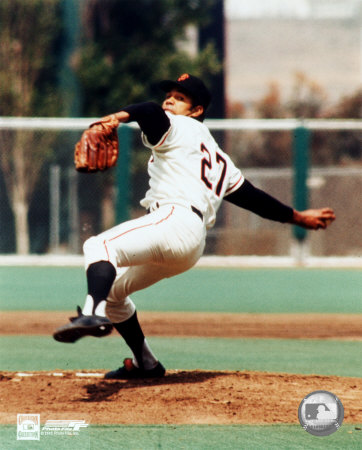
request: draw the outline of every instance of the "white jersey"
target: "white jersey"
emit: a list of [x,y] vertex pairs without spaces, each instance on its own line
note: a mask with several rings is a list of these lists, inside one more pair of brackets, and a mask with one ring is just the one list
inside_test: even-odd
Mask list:
[[244,181],[242,173],[234,164],[228,155],[221,150],[205,125],[195,119],[181,115],[174,115],[167,112],[171,125],[169,129],[156,145],[151,145],[143,133],[142,138],[144,145],[152,150],[152,155],[148,164],[148,171],[150,178],[150,187],[141,203],[145,208],[149,208],[158,201],[159,204],[172,203],[193,206],[200,210],[203,214],[207,228],[211,228],[215,224],[216,213],[224,196],[238,189]]

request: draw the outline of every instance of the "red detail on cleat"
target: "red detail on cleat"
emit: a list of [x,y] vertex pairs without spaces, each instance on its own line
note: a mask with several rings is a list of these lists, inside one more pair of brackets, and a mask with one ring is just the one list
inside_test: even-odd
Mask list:
[[124,362],[124,366],[127,371],[132,371],[134,369],[134,365],[132,360],[131,358],[127,358],[122,362]]

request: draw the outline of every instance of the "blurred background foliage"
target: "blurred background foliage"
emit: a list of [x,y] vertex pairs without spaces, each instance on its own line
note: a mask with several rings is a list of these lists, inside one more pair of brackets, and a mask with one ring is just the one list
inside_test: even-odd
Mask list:
[[[266,87],[265,95],[255,103],[252,112],[248,114],[256,118],[276,119],[287,118],[348,119],[362,119],[362,89],[341,98],[336,103],[331,105],[327,103],[323,88],[303,73],[297,71],[294,75],[294,88],[288,99],[282,101],[282,88],[276,81]],[[234,144],[247,149],[239,159],[239,164],[245,167],[245,163],[251,167],[289,167],[291,163],[291,156],[292,136],[290,132],[274,131],[270,132],[238,133],[233,136]],[[312,134],[311,151],[311,164],[315,166],[334,165],[359,164],[362,157],[361,132],[356,131],[316,132]],[[234,118],[241,118],[246,117],[246,107],[240,102],[235,102],[230,105],[230,116]]]
[[[222,68],[212,39],[201,49],[192,54],[186,50],[188,26],[201,27],[209,23],[215,0],[75,0],[1,0],[0,5],[0,115],[44,117],[63,116],[99,116],[116,111],[127,104],[161,97],[156,85],[162,78],[174,78],[187,71],[203,77],[208,83]],[[31,244],[38,240],[31,236],[33,227],[29,225],[41,222],[40,218],[46,213],[49,202],[49,168],[52,163],[65,167],[72,167],[74,142],[80,137],[70,133],[21,131],[16,132],[4,130],[0,135],[1,196],[0,203],[4,239],[0,246],[7,251],[14,249],[11,237],[15,237],[17,254],[38,250],[39,246]],[[110,187],[114,182],[114,173],[107,173],[103,177],[95,176],[83,192],[83,204],[88,205],[90,198],[102,205],[103,199],[109,197]],[[132,163],[132,172],[136,173],[149,157],[142,150]],[[101,211],[92,212],[93,222],[102,224]],[[44,234],[46,230],[36,227],[36,233]],[[66,183],[66,173],[60,182]]]
[[62,32],[62,23],[59,18],[61,8],[59,0],[1,0],[0,5],[0,61],[0,116],[53,116],[59,114],[60,95],[57,89],[59,66],[58,52],[61,48]]
[[[362,118],[362,90],[340,99],[334,104],[327,103],[323,88],[306,74],[299,72],[294,74],[294,88],[286,101],[282,95],[284,87],[275,82],[265,87],[265,94],[251,106],[224,98],[224,65],[222,17],[223,0],[0,0],[0,116],[31,116],[35,117],[68,116],[98,117],[120,110],[124,105],[149,100],[160,101],[162,93],[157,86],[160,80],[169,78],[174,79],[182,73],[189,72],[202,77],[211,88],[218,108],[212,107],[209,117],[255,118]],[[79,133],[67,133],[20,131],[16,133],[4,130],[0,135],[0,211],[3,236],[0,240],[0,251],[44,251],[46,229],[37,226],[48,212],[49,192],[49,168],[52,163],[72,169],[74,143],[79,137]],[[235,133],[228,141],[221,132],[217,137],[221,147],[237,149],[235,160],[242,167],[277,167],[290,166],[292,133],[274,131],[268,132]],[[360,132],[312,133],[311,161],[313,165],[341,165],[360,164],[362,153]],[[89,212],[95,200],[101,205],[114,194],[114,172],[109,172],[100,176],[94,176],[82,192],[86,215],[92,215],[95,224],[93,232],[99,232],[105,225],[102,210]],[[147,186],[146,165],[149,155],[138,139],[134,139],[131,166],[133,184],[131,188],[132,204],[136,205]],[[30,235],[34,232],[40,235],[39,239]]]
[[[0,116],[55,116],[60,113],[61,97],[58,88],[59,61],[56,55],[61,46],[62,32],[62,24],[59,20],[60,8],[60,0],[2,0],[0,4]],[[11,236],[14,227],[16,238],[16,250],[20,253],[28,253],[30,248],[29,225],[28,219],[30,204],[44,164],[52,155],[53,135],[26,130],[15,131],[5,129],[0,135],[0,164],[3,177],[1,184],[7,193],[10,208],[2,207],[4,218],[11,217],[9,208],[14,216],[9,220],[5,220],[4,236]]]
[[111,111],[118,111],[123,105],[144,101],[149,98],[159,98],[160,93],[156,86],[160,80],[169,78],[174,79],[181,73],[190,72],[207,80],[220,70],[221,64],[217,59],[215,49],[212,42],[192,56],[177,45],[185,39],[188,25],[202,26],[210,20],[210,8],[214,0],[197,1],[193,0],[121,0],[90,0],[84,3],[82,18],[82,39],[75,68],[82,87],[83,101],[83,111],[86,116],[97,116],[107,114]]

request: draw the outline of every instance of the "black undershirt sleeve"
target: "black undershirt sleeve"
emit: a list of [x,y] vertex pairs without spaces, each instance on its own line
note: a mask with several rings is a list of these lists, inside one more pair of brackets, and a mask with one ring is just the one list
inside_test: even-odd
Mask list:
[[122,109],[130,115],[129,122],[136,121],[139,125],[142,131],[146,136],[149,142],[153,145],[157,144],[170,127],[170,120],[159,104],[152,102],[146,102],[142,103],[130,105]]
[[224,197],[224,199],[238,206],[248,210],[266,219],[284,223],[291,222],[293,215],[293,209],[290,207],[282,203],[278,200],[260,189],[253,186],[249,181],[245,179],[243,185],[235,191],[227,196]]

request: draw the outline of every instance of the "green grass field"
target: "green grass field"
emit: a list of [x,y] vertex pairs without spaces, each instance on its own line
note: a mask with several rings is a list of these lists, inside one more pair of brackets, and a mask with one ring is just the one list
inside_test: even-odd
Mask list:
[[[337,269],[209,269],[197,268],[178,276],[161,282],[143,291],[134,293],[132,297],[136,303],[139,310],[158,311],[182,311],[296,313],[310,312],[331,313],[362,313],[362,277],[359,270]],[[73,310],[77,304],[83,305],[86,289],[86,282],[83,268],[51,267],[0,267],[0,310],[6,311],[17,310]]]
[[[359,270],[337,269],[204,269],[198,268],[132,295],[139,310],[272,313],[362,313],[362,278]],[[43,435],[40,441],[16,441],[16,425],[0,427],[0,450],[27,449],[125,449],[130,450],[179,449],[362,449],[362,426],[357,424],[344,424],[339,431],[328,437],[316,437],[309,434],[298,425],[251,425],[229,426],[207,425],[170,425],[132,426],[106,424],[92,425],[79,437],[65,438]],[[247,370],[361,377],[362,343],[357,341],[270,339],[186,338],[153,338],[149,340],[156,353],[162,356],[162,362],[170,369]],[[48,336],[0,336],[0,362],[3,371],[18,371],[88,369],[111,369],[118,366],[127,351],[121,339],[114,336],[99,340],[90,338],[65,348]],[[51,267],[0,267],[0,309],[4,311],[41,310],[74,310],[77,304],[82,305],[85,292],[85,279],[83,268]]]
[[[150,337],[148,339],[153,349],[168,369],[203,370],[249,370],[292,373],[347,376],[356,377],[361,376],[361,368],[356,356],[361,354],[361,342],[329,340],[253,339],[204,338],[172,338]],[[119,366],[124,357],[129,355],[129,351],[121,339],[113,336],[102,339],[87,338],[74,344],[61,344],[46,336],[2,336],[0,340],[0,358],[2,370],[11,371],[29,371],[62,369],[66,370],[81,369],[113,369]]]
[[290,449],[303,450],[309,449],[318,450],[348,450],[361,449],[362,431],[356,429],[356,425],[345,425],[337,432],[332,435],[321,438],[309,434],[298,425],[264,425],[260,426],[244,425],[221,426],[215,425],[156,425],[152,426],[136,425],[132,426],[118,425],[94,425],[80,435],[71,438],[67,437],[41,436],[40,441],[15,441],[16,427],[12,426],[4,426],[0,427],[2,450],[16,450],[20,449],[35,450],[108,450],[112,449],[129,450],[239,450],[243,449],[270,450]]

